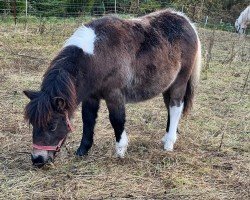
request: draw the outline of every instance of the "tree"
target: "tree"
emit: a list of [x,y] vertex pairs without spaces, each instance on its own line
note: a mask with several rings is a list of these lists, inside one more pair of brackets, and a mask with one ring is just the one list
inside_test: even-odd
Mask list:
[[30,6],[31,6],[34,11],[34,15],[41,16],[41,17],[56,16],[64,16],[66,12],[65,5],[66,1],[58,0],[31,0],[33,1],[29,1]]

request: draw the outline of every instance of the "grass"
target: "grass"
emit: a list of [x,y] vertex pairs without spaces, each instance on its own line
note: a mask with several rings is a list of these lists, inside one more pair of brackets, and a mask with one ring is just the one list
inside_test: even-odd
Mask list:
[[[212,60],[206,72],[202,71],[200,85],[193,111],[180,122],[180,134],[174,152],[164,152],[160,139],[164,134],[167,113],[161,96],[142,103],[127,105],[127,120],[126,127],[130,140],[127,156],[123,159],[117,159],[114,155],[114,134],[108,119],[108,111],[102,101],[95,133],[95,143],[88,156],[83,158],[78,158],[73,155],[78,146],[81,138],[82,123],[79,110],[75,113],[74,124],[76,130],[69,137],[64,148],[60,152],[54,164],[41,169],[32,168],[29,152],[31,148],[31,129],[23,119],[23,109],[28,100],[21,92],[25,89],[38,89],[44,72],[49,62],[56,54],[65,40],[80,23],[76,22],[65,23],[60,21],[56,23],[45,24],[43,35],[39,33],[39,27],[36,23],[29,24],[26,32],[23,25],[14,26],[8,23],[1,24],[0,31],[0,131],[0,199],[147,199],[250,199],[250,160],[249,153],[250,147],[249,126],[250,122],[249,79],[246,83],[246,78],[249,68],[249,38],[244,39],[244,49],[230,62],[225,61],[230,57],[232,44],[238,41],[237,35],[231,33],[216,31],[214,47],[212,51]],[[199,29],[203,47],[203,54],[205,54],[207,42],[211,34],[210,30]]]

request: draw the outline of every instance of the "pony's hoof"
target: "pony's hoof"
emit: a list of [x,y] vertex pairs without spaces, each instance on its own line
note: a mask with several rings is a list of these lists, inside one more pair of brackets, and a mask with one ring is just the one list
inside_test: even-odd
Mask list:
[[76,152],[75,153],[76,156],[80,156],[81,157],[87,155],[88,151],[87,151],[83,149],[78,148]]
[[164,150],[169,151],[173,151],[174,147],[174,142],[168,139],[166,139],[164,143]]
[[117,158],[124,158],[125,156],[125,154],[127,150],[127,146],[119,147],[117,144],[116,149],[116,154]]

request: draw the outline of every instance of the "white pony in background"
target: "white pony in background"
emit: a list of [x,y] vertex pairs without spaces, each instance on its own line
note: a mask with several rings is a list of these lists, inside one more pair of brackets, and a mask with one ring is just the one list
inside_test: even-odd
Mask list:
[[245,32],[245,31],[247,27],[247,26],[250,22],[250,4],[245,10],[241,12],[240,16],[238,18],[235,23],[236,32],[240,34],[246,33]]

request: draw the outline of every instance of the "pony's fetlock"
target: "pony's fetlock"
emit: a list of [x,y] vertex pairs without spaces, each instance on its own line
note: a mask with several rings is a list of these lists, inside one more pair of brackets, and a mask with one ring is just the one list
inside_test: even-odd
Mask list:
[[128,142],[128,137],[125,131],[124,130],[122,134],[119,142],[116,142],[116,153],[117,157],[122,158],[124,158],[125,154],[127,150]]
[[79,147],[75,153],[76,156],[80,156],[80,157],[84,156],[88,154],[88,150],[80,148]]

